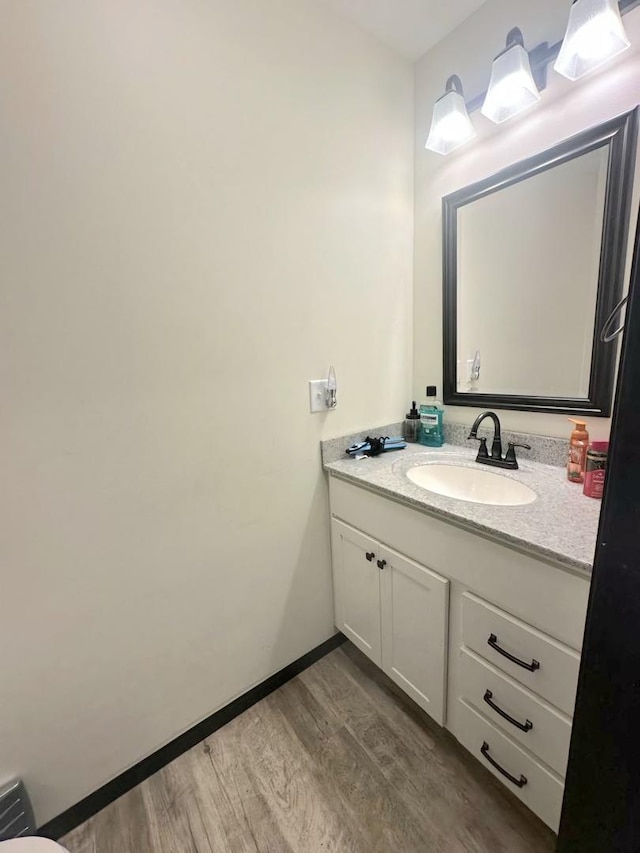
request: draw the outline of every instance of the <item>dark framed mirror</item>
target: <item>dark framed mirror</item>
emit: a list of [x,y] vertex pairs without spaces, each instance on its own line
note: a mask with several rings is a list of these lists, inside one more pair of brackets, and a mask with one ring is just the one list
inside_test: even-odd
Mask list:
[[631,201],[638,132],[638,109],[568,139],[567,141],[443,198],[444,352],[444,403],[452,405],[610,416],[616,367],[616,345],[602,342],[599,334],[623,293]]

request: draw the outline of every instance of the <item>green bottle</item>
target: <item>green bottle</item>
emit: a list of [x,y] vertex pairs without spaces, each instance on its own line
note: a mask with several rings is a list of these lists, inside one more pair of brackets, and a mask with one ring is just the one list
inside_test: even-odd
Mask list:
[[444,445],[443,404],[436,399],[437,391],[437,386],[427,386],[426,391],[427,401],[420,405],[420,419],[419,440],[420,444],[430,447],[440,447]]

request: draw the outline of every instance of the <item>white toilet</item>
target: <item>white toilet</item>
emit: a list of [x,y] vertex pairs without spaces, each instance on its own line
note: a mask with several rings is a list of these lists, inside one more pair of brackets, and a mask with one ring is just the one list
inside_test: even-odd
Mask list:
[[29,837],[27,838],[19,839],[0,842],[0,853],[67,853],[60,845],[50,840],[37,837]]

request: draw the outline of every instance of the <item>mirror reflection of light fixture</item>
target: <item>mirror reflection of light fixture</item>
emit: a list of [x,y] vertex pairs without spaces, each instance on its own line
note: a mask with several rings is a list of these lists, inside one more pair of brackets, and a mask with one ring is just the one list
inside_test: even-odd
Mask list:
[[499,124],[519,114],[540,100],[540,95],[532,73],[529,55],[524,47],[523,33],[516,27],[509,32],[506,42],[506,48],[494,59],[489,87],[481,112],[492,121]]
[[476,132],[470,120],[464,98],[462,84],[458,75],[454,75],[447,80],[445,93],[434,105],[431,128],[425,147],[430,150],[443,155],[449,154],[467,142],[476,137]]
[[630,45],[621,17],[618,0],[574,0],[571,10],[566,32],[559,55],[554,67],[560,74],[571,80],[577,80],[626,50]]

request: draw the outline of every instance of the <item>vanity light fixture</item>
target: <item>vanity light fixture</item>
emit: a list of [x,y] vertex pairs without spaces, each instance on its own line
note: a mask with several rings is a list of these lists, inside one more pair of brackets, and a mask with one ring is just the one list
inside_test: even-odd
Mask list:
[[568,25],[559,55],[554,67],[557,72],[573,81],[577,80],[615,57],[630,47],[630,42],[625,31],[620,12],[618,0],[574,0],[570,13]]
[[494,59],[489,87],[481,112],[492,121],[499,124],[519,114],[540,100],[540,94],[532,73],[530,58],[525,48],[522,32],[516,27],[509,32],[506,42],[506,48]]
[[460,78],[455,74],[447,81],[445,94],[435,103],[430,133],[425,148],[440,154],[450,154],[477,135],[469,116],[479,109],[490,120],[499,124],[517,115],[540,101],[540,93],[546,88],[548,67],[553,63],[556,71],[573,81],[577,80],[621,53],[631,45],[622,22],[622,17],[640,4],[640,0],[573,0],[564,41],[551,45],[544,41],[529,51],[525,50],[523,35],[519,28],[512,29],[507,36],[506,48],[494,59],[488,91],[465,103]]
[[462,83],[458,75],[453,75],[447,81],[444,95],[436,101],[434,107],[431,128],[425,147],[430,150],[443,155],[449,154],[472,139],[477,135],[469,117],[464,98]]

